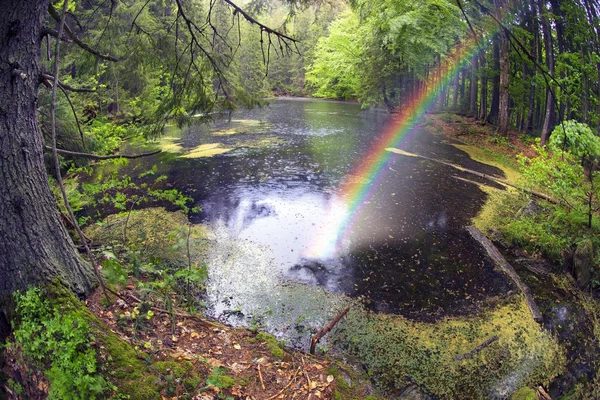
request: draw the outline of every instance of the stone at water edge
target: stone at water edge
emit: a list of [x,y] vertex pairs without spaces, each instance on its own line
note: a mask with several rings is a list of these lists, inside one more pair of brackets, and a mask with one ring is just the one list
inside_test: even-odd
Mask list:
[[592,278],[592,272],[594,265],[594,250],[592,241],[589,239],[584,239],[578,243],[573,257],[574,271],[578,286],[583,289],[587,287],[590,283]]

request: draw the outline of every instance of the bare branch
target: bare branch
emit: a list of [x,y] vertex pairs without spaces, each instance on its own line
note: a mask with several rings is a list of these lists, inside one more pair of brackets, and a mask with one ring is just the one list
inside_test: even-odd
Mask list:
[[[72,31],[66,23],[64,25],[64,30],[69,37],[81,48],[86,51],[94,55],[99,58],[109,61],[117,62],[119,59],[109,55],[105,55],[94,49],[85,43],[76,35]],[[52,18],[59,22],[60,22],[61,18],[58,14],[51,3],[48,7],[48,11]]]
[[[40,34],[41,37],[48,35],[53,37],[58,38],[58,31],[55,29],[47,27],[42,27]],[[62,35],[61,40],[67,43],[72,43],[72,41],[69,37]]]
[[[99,155],[88,153],[78,152],[61,149],[56,148],[56,153],[69,157],[79,157],[97,160],[103,160],[123,158],[128,159],[133,159],[145,157],[157,154],[162,152],[162,150],[158,150],[150,152],[133,155],[116,154],[112,155]],[[52,148],[48,146],[44,146],[46,150],[52,150]]]
[[[97,91],[95,89],[87,88],[76,88],[59,81],[58,82],[58,86],[62,89],[73,92],[84,93],[92,93]],[[51,75],[47,73],[43,73],[42,76],[43,80],[49,84],[50,84],[54,81],[54,77]]]
[[[74,225],[80,239],[85,248],[88,257],[92,265],[97,278],[103,290],[105,297],[109,300],[105,285],[89,246],[83,233],[76,219],[68,199],[62,178],[56,145],[56,117],[55,113],[56,103],[56,98],[58,83],[58,79],[60,46],[61,40],[56,39],[54,63],[53,67],[54,71],[54,77],[52,91],[50,108],[51,120],[52,150],[57,182],[60,188],[65,206]],[[58,33],[57,37],[61,38],[65,25],[66,14],[69,0],[64,0],[62,15],[58,21]]]
[[278,32],[264,25],[253,18],[242,9],[231,1],[229,0],[222,0],[234,9],[234,14],[240,13],[249,23],[259,26],[260,28],[268,33],[273,34],[281,38],[296,44],[297,40],[286,35]]

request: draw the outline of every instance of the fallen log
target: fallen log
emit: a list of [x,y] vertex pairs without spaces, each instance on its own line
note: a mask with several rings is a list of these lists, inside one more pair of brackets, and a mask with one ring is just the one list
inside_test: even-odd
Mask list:
[[[410,157],[414,157],[424,159],[433,162],[452,167],[460,171],[465,172],[502,185],[511,187],[554,204],[559,204],[558,200],[548,195],[534,190],[518,186],[505,179],[469,169],[463,167],[458,165],[429,157],[407,152],[406,151],[394,148],[388,148],[385,150],[398,154]],[[470,181],[466,179],[453,176],[455,178]]]
[[512,280],[522,293],[524,296],[527,304],[535,321],[541,323],[543,320],[542,314],[534,300],[528,287],[520,278],[514,269],[502,255],[490,240],[477,228],[473,226],[469,226],[467,229],[471,235],[486,251],[488,255],[493,261],[498,268],[512,279]]
[[314,354],[316,346],[320,339],[328,333],[350,309],[350,304],[342,310],[323,328],[314,335],[311,340],[310,354]]
[[454,357],[454,361],[458,361],[470,358],[498,340],[499,340],[499,336],[495,335],[490,338],[470,351],[461,355],[458,355]]

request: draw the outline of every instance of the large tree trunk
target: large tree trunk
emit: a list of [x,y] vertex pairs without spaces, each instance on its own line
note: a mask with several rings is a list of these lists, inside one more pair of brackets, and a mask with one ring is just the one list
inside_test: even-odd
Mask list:
[[487,116],[487,96],[488,83],[486,70],[485,65],[486,65],[485,52],[482,50],[479,55],[481,75],[480,94],[480,108],[478,120],[485,121]]
[[491,104],[490,111],[487,117],[487,122],[495,125],[498,121],[499,101],[499,95],[500,79],[499,70],[500,72],[499,39],[497,34],[493,41],[493,68],[494,74],[492,80],[492,89]]
[[43,158],[43,140],[37,117],[38,99],[38,88],[40,80],[40,31],[46,14],[49,1],[4,0],[0,6],[0,96],[0,300],[0,314],[6,312],[11,306],[11,295],[14,291],[26,289],[30,285],[58,282],[80,296],[88,294],[94,281],[92,271],[78,254],[66,230],[62,224],[49,185]]
[[[509,67],[509,44],[507,32],[501,27],[499,34],[499,55],[500,67],[499,90],[498,126],[498,133],[503,136],[508,136],[509,112],[509,78],[510,74]],[[503,0],[497,0],[497,14],[499,18],[503,14],[504,2]]]
[[[539,8],[539,12],[541,19],[542,27],[542,31],[544,39],[544,45],[546,57],[546,65],[549,73],[553,78],[554,74],[554,55],[552,33],[547,11],[544,0],[538,0]],[[546,104],[544,122],[541,135],[541,141],[540,143],[543,147],[547,142],[554,124],[554,96],[551,87],[547,87]],[[549,86],[553,83],[549,82]]]
[[477,57],[473,57],[471,65],[470,93],[470,99],[469,114],[472,116],[477,117],[477,113],[478,109],[477,105],[478,87],[478,61]]

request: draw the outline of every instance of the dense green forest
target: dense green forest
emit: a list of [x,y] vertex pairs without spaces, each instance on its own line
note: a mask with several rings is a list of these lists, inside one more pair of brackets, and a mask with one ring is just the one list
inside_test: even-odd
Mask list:
[[[267,399],[302,397],[342,399],[428,398],[482,398],[549,399],[548,391],[565,399],[600,397],[600,74],[600,2],[596,0],[243,0],[8,0],[0,8],[0,210],[0,398]],[[211,164],[189,160],[226,154],[244,159],[242,182],[253,182],[253,189],[271,180],[271,170],[257,171],[255,161],[274,169],[288,155],[308,162],[283,168],[303,184],[317,179],[319,195],[334,196],[328,180],[366,194],[377,177],[344,170],[347,164],[386,160],[380,169],[413,178],[417,169],[451,168],[447,179],[474,199],[463,211],[479,210],[461,226],[460,241],[475,239],[491,261],[502,266],[515,285],[488,289],[506,291],[455,314],[410,319],[401,313],[374,312],[362,295],[317,294],[320,307],[335,297],[327,316],[310,325],[305,314],[274,328],[263,320],[277,311],[248,315],[240,330],[203,316],[209,274],[207,254],[221,238],[214,227],[199,222],[202,209],[192,196],[205,188],[184,189],[175,173],[197,175]],[[265,121],[232,117],[249,110],[263,110],[287,97],[338,100],[357,108],[350,117],[330,102],[309,118],[349,118],[362,132],[339,139],[339,129],[305,141],[275,136]],[[367,152],[370,128],[382,116],[438,145],[452,147],[452,161],[434,153],[413,154],[392,141],[377,154]],[[262,331],[270,329],[282,337],[292,325],[312,341],[309,355]],[[182,137],[187,132],[203,132],[216,142],[201,142],[194,157]],[[416,162],[412,173],[393,170],[391,154]],[[430,225],[445,229],[448,219],[443,212],[413,237],[428,237]],[[274,213],[258,201],[250,206],[263,217]],[[154,166],[129,165],[161,153]],[[245,316],[241,306],[227,311],[227,317]],[[232,244],[221,264],[239,255]],[[320,339],[330,332],[331,342],[314,351]],[[377,264],[383,247],[374,250],[368,261]],[[385,187],[394,199],[405,187]],[[309,259],[315,274],[327,268]],[[515,272],[503,256],[523,267]],[[239,173],[230,163],[223,174]],[[164,169],[180,161],[174,174]],[[449,258],[435,253],[432,263]],[[247,276],[248,283],[263,276]]]
[[[448,63],[460,63],[457,73],[439,78],[452,81],[440,86],[437,108],[472,116],[483,122],[495,125],[504,136],[509,129],[541,137],[544,145],[555,126],[566,119],[586,123],[596,130],[599,125],[599,94],[600,52],[597,3],[591,2],[498,1],[493,3],[440,1],[410,2],[399,1],[351,2],[322,1],[291,5],[274,2],[251,2],[245,8],[266,27],[278,27],[285,36],[278,36],[248,21],[230,5],[220,3],[183,5],[181,14],[176,2],[131,2],[104,4],[77,4],[68,23],[103,57],[91,53],[73,43],[64,43],[66,54],[61,63],[61,80],[65,85],[93,89],[93,93],[69,93],[75,113],[84,122],[81,126],[90,136],[103,135],[99,121],[108,118],[111,122],[146,124],[174,120],[181,124],[189,122],[191,116],[259,104],[264,97],[286,95],[359,101],[364,106],[384,106],[391,110],[400,109],[403,103],[432,83],[436,74],[448,74]],[[65,96],[59,96],[61,120],[74,120]],[[461,45],[471,39],[477,48],[456,57]],[[98,144],[100,152],[110,150],[109,144]],[[75,134],[76,128],[71,124],[63,129]],[[42,51],[51,55],[52,48]],[[48,59],[46,69],[52,70]]]

